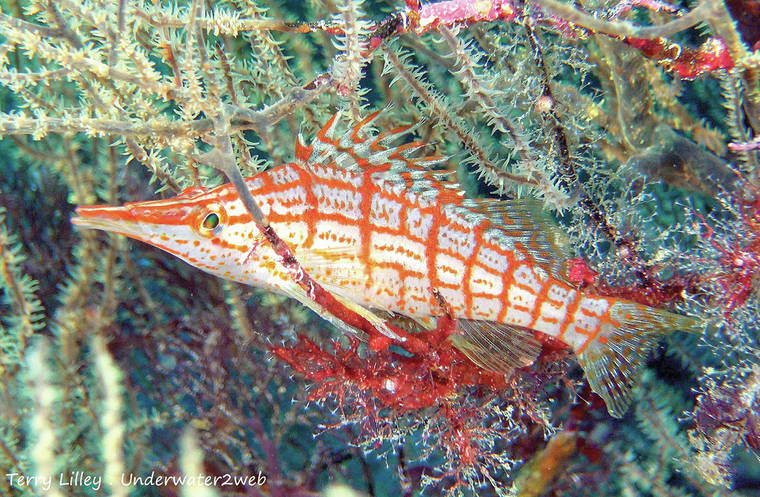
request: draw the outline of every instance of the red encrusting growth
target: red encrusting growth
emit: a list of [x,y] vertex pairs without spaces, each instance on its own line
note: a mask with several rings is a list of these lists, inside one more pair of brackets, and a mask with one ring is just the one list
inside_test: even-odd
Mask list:
[[677,74],[684,79],[693,79],[705,73],[723,69],[730,69],[734,67],[734,62],[725,43],[717,38],[710,38],[697,50],[679,45],[669,40],[661,38],[655,39],[626,38],[624,41],[629,45],[640,50],[645,57],[651,59],[664,68]]
[[568,279],[573,283],[582,287],[595,284],[598,273],[592,270],[582,258],[578,257],[567,261],[568,271]]
[[573,283],[588,291],[600,296],[621,298],[652,307],[665,307],[682,299],[683,291],[692,287],[694,282],[690,279],[679,275],[665,280],[658,279],[644,272],[637,273],[640,279],[637,283],[626,286],[616,286],[597,281],[598,272],[592,270],[584,260],[579,257],[567,261],[568,270],[567,277]]
[[332,342],[333,352],[328,352],[306,337],[301,336],[294,347],[273,347],[272,352],[306,377],[315,382],[315,388],[310,395],[310,400],[322,400],[332,395],[342,400],[348,394],[359,394],[378,402],[378,408],[390,408],[398,412],[443,405],[450,398],[466,387],[482,387],[493,390],[503,390],[509,385],[505,376],[489,372],[475,365],[446,339],[456,331],[454,321],[446,316],[439,318],[437,327],[430,331],[418,333],[414,337],[430,345],[424,350],[419,350],[410,356],[388,346],[395,342],[387,338],[382,343],[375,337],[370,338],[369,347],[372,351],[368,357],[362,357],[359,350],[360,341],[352,336],[347,347],[337,342]]
[[731,229],[740,232],[744,231],[745,235],[732,244],[718,239],[714,230],[706,221],[703,216],[699,215],[701,224],[706,229],[702,236],[720,255],[717,262],[720,269],[701,278],[702,282],[716,282],[720,288],[720,292],[716,293],[722,296],[719,303],[723,310],[723,316],[730,325],[733,321],[732,314],[746,303],[757,287],[760,276],[760,196],[756,190],[749,199],[738,199],[739,221],[743,230],[734,227]]
[[473,475],[484,471],[486,467],[504,464],[490,445],[499,440],[507,440],[515,434],[507,420],[492,422],[493,411],[481,407],[498,398],[503,401],[513,392],[511,401],[518,407],[517,413],[527,416],[525,422],[544,423],[536,414],[536,398],[523,392],[528,377],[535,391],[542,391],[546,381],[556,381],[557,373],[540,372],[560,356],[566,357],[566,352],[554,353],[539,361],[537,372],[526,370],[511,378],[486,371],[475,365],[448,341],[446,337],[455,332],[453,320],[444,315],[434,330],[417,334],[432,345],[424,354],[407,355],[389,347],[366,352],[361,350],[359,340],[351,337],[347,346],[333,341],[331,352],[302,335],[294,346],[271,348],[274,354],[314,383],[308,397],[312,402],[334,399],[339,406],[350,406],[367,434],[383,433],[382,426],[392,419],[414,410],[432,408],[422,437],[434,439],[451,463],[430,475],[437,479],[447,479],[449,491],[472,484]]
[[600,296],[621,298],[651,307],[665,307],[682,300],[684,291],[693,287],[693,279],[678,275],[664,280],[654,278],[645,274],[641,274],[642,280],[634,284],[626,286],[616,286],[604,284],[598,284],[592,287],[591,291]]
[[512,2],[508,0],[492,0],[488,2],[474,2],[470,0],[448,0],[423,4],[418,0],[406,0],[409,25],[408,29],[418,35],[435,28],[439,25],[451,26],[458,24],[466,25],[478,22],[489,22],[499,20],[512,21],[516,16],[516,12]]

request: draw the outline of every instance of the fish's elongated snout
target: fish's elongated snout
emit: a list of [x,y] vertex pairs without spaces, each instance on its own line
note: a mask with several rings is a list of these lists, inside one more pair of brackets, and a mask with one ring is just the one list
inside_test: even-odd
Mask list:
[[161,234],[175,230],[179,227],[184,227],[194,220],[193,214],[197,212],[198,207],[196,203],[175,199],[145,201],[128,203],[121,206],[98,205],[78,207],[76,211],[77,216],[71,219],[74,225],[85,228],[101,230],[121,234],[142,241],[158,245],[158,240],[151,240]]
[[141,240],[145,240],[146,234],[133,209],[128,206],[116,206],[97,205],[93,206],[77,207],[76,212],[77,216],[71,219],[72,224],[82,228],[103,230],[108,232],[120,234]]

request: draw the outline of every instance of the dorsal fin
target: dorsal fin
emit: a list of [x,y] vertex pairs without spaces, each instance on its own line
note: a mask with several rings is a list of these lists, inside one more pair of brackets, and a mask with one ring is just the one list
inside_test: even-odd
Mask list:
[[543,267],[554,277],[574,286],[567,279],[567,271],[566,262],[576,256],[565,234],[557,223],[543,207],[543,203],[539,200],[529,199],[506,200],[490,199],[467,199],[463,201],[463,206],[486,215],[500,234],[509,238],[510,243],[519,243],[535,262]]
[[296,159],[300,165],[308,168],[320,165],[330,165],[343,169],[354,171],[366,168],[376,172],[380,176],[378,180],[402,182],[401,173],[414,171],[423,174],[429,173],[429,167],[443,161],[443,157],[435,156],[413,157],[414,152],[426,146],[425,142],[413,141],[391,146],[391,142],[412,132],[419,124],[402,126],[379,134],[373,131],[372,124],[380,115],[382,111],[377,110],[339,136],[336,132],[340,114],[336,113],[313,138],[307,147],[300,136],[296,144]]
[[441,182],[441,171],[432,171],[430,167],[442,162],[445,158],[438,156],[413,157],[414,153],[427,145],[422,141],[411,141],[395,145],[390,143],[413,131],[419,124],[403,126],[378,134],[373,131],[372,125],[381,114],[380,110],[373,113],[341,134],[337,132],[339,113],[335,114],[314,137],[309,146],[304,145],[300,138],[296,146],[296,157],[302,166],[308,170],[327,165],[348,171],[371,170],[373,182],[403,189],[424,198],[436,199],[440,205],[450,205],[462,215],[472,220],[487,218],[493,226],[493,232],[497,238],[503,237],[505,243],[519,244],[521,249],[554,277],[570,284],[567,280],[566,261],[574,257],[558,225],[544,209],[541,201],[531,200],[465,199],[459,184],[454,181]]

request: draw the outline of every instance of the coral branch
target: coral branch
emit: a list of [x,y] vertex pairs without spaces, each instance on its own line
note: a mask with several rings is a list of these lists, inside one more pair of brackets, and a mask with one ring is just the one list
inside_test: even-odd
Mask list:
[[14,311],[5,315],[3,320],[10,328],[2,333],[0,340],[2,351],[0,355],[0,368],[18,363],[23,360],[27,341],[34,335],[35,331],[45,326],[44,309],[35,293],[39,284],[21,271],[21,265],[25,259],[15,237],[7,231],[5,209],[0,206],[0,281],[4,290],[5,300]]
[[606,34],[612,36],[634,38],[654,39],[668,37],[695,26],[701,22],[705,21],[711,11],[711,0],[701,0],[698,6],[682,17],[670,21],[660,26],[638,26],[624,22],[614,21],[605,21],[585,13],[566,3],[555,0],[531,0],[536,4],[552,14],[563,20],[585,28],[593,32]]
[[713,38],[709,39],[697,50],[685,48],[661,38],[655,39],[625,38],[626,43],[640,50],[644,56],[653,60],[666,69],[674,72],[684,79],[693,79],[703,74],[722,69],[726,70],[734,67],[734,62],[730,55],[724,42],[719,39]]

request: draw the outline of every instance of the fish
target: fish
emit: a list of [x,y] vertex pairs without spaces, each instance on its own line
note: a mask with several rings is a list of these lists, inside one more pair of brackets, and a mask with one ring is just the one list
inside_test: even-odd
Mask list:
[[[548,336],[573,350],[593,391],[602,397],[611,416],[622,417],[630,404],[633,390],[649,352],[662,336],[674,330],[700,332],[697,319],[625,300],[584,292],[566,278],[566,261],[573,257],[562,232],[538,200],[510,200],[466,197],[457,184],[432,169],[445,158],[420,154],[426,143],[400,139],[413,133],[414,124],[376,133],[372,124],[380,114],[376,112],[339,134],[336,113],[307,145],[299,134],[293,161],[245,179],[245,184],[277,234],[286,242],[305,271],[340,302],[361,315],[390,338],[398,338],[386,322],[389,314],[428,326],[443,314],[441,298],[456,321],[456,330],[448,340],[477,366],[498,374],[512,374],[516,368],[531,366],[541,352],[542,336]],[[153,245],[212,275],[289,296],[329,318],[298,285],[260,232],[231,183],[212,188],[191,187],[172,198],[127,203],[120,206],[79,206],[72,221],[78,227],[114,232]],[[338,327],[348,326],[333,318]]]

